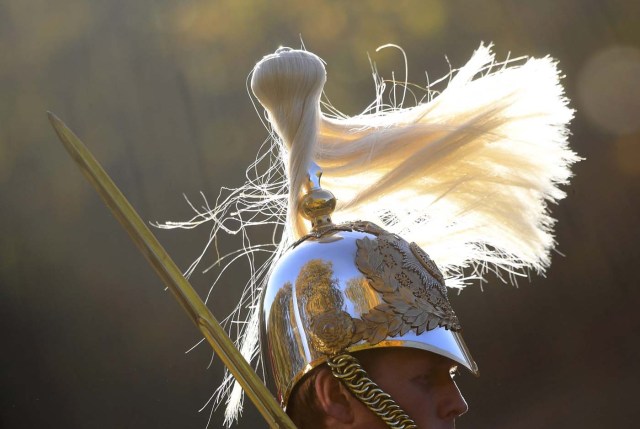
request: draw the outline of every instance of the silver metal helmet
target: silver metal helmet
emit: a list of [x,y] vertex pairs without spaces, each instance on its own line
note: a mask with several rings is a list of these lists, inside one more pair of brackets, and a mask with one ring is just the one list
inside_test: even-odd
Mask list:
[[371,223],[361,221],[337,225],[331,223],[330,215],[336,205],[333,195],[319,186],[319,174],[316,170],[302,205],[305,217],[312,221],[312,232],[298,241],[278,262],[273,270],[262,298],[260,319],[263,350],[270,362],[278,399],[285,408],[294,385],[309,371],[339,354],[380,347],[408,347],[425,350],[451,359],[477,374],[478,369],[462,338],[460,324],[448,300],[444,279],[439,269],[426,253],[416,245]]

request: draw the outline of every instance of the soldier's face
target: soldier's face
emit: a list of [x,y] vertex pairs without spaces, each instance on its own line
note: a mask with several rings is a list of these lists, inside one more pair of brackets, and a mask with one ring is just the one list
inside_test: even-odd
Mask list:
[[[396,402],[415,422],[419,429],[451,429],[455,427],[455,419],[467,411],[468,407],[452,377],[457,367],[453,361],[429,352],[406,348],[373,349],[358,356],[372,379],[379,385],[381,389],[390,395]],[[367,428],[387,428],[386,424],[362,405],[364,409],[359,411],[358,419],[362,422],[356,427]]]

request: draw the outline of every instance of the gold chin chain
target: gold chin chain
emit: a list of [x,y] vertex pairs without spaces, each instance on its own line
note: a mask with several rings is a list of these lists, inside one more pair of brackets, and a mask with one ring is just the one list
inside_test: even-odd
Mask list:
[[343,383],[357,399],[363,403],[386,423],[391,429],[417,429],[415,422],[400,408],[390,396],[379,388],[370,378],[357,359],[348,353],[343,353],[329,358],[327,363],[331,370],[333,375]]

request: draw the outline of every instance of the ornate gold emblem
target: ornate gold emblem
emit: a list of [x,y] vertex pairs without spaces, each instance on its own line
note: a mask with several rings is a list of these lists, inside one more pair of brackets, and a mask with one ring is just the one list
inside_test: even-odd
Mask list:
[[352,342],[352,335],[354,327],[353,320],[349,314],[343,311],[336,310],[332,310],[314,316],[310,322],[309,332],[312,343],[316,350],[329,355],[333,355],[349,346]]
[[350,345],[354,328],[351,316],[342,310],[344,300],[337,286],[338,280],[334,275],[332,263],[318,259],[314,259],[307,262],[300,271],[296,280],[296,288],[299,302],[302,304],[300,309],[305,315],[304,320],[308,323],[305,327],[314,348],[322,353],[330,355],[337,353]]
[[444,293],[446,296],[446,288],[444,288],[445,283],[443,275],[439,269],[433,261],[415,242],[410,242],[409,247],[416,258],[429,273],[432,277],[433,276],[440,286],[441,285],[444,289]]
[[[307,320],[305,328],[315,349],[328,355],[335,355],[350,346],[364,340],[373,346],[387,338],[404,335],[412,329],[418,335],[440,326],[457,332],[461,329],[457,318],[448,300],[444,277],[434,262],[417,244],[408,242],[370,222],[360,221],[337,225],[330,225],[323,229],[314,231],[300,240],[297,244],[311,237],[322,240],[329,238],[337,231],[359,231],[378,236],[374,239],[364,238],[356,241],[357,247],[356,264],[374,294],[378,293],[383,301],[358,318],[352,318],[343,308],[343,299],[337,288],[337,279],[333,277],[332,264],[317,260],[309,261],[301,270],[296,281],[297,293]],[[351,289],[358,289],[359,285],[354,284]],[[364,296],[354,302],[364,301]]]
[[375,345],[386,338],[404,334],[413,329],[417,335],[440,326],[456,331],[460,329],[459,322],[448,300],[442,274],[427,254],[414,243],[410,244],[393,234],[383,232],[375,239],[365,238],[357,241],[358,248],[356,262],[357,267],[366,277],[370,286],[380,294],[384,303],[378,305],[358,319],[353,319],[355,330],[351,340],[352,344],[364,340]]

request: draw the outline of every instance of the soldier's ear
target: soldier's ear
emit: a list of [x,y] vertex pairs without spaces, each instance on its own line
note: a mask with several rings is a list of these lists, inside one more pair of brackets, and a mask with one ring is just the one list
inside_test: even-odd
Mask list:
[[317,403],[326,417],[327,427],[335,427],[341,425],[350,425],[354,420],[356,403],[357,401],[340,381],[334,377],[328,368],[323,367],[318,369],[318,373],[315,379],[313,388],[315,392]]

